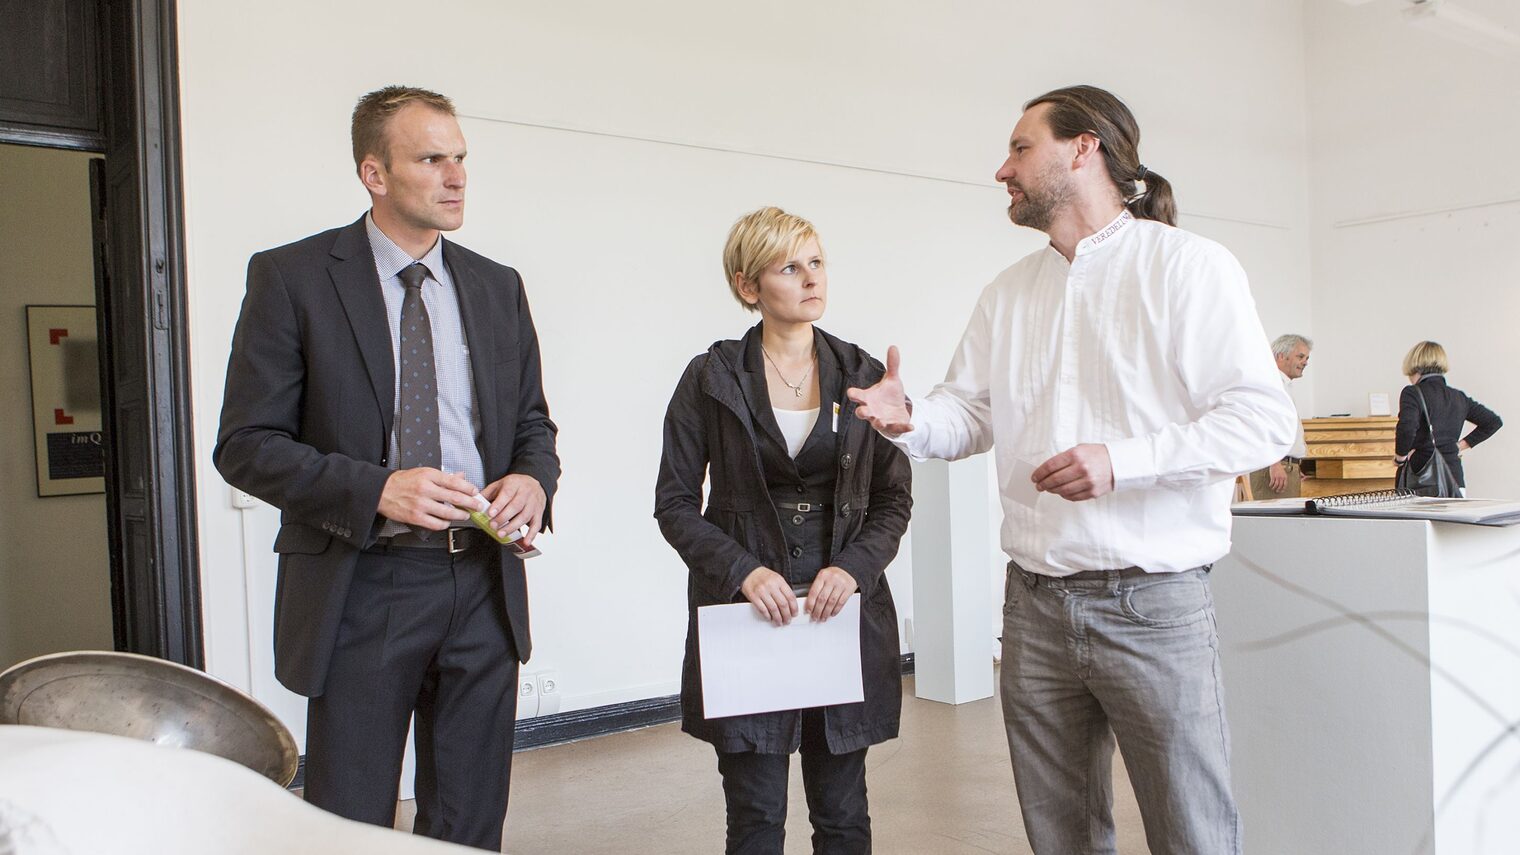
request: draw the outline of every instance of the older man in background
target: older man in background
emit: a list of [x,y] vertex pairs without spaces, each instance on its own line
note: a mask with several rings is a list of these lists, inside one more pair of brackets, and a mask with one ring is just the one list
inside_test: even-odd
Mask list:
[[[1253,472],[1250,477],[1252,497],[1256,499],[1297,497],[1301,496],[1302,466],[1307,451],[1301,419],[1296,424],[1295,439],[1286,456],[1266,468]],[[1307,337],[1295,334],[1284,334],[1275,339],[1272,344],[1275,361],[1282,376],[1285,392],[1289,389],[1290,383],[1303,375],[1310,357],[1313,344]]]

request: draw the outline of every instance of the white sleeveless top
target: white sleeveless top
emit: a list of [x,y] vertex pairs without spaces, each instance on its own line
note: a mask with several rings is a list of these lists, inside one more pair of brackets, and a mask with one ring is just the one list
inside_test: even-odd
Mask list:
[[814,427],[820,412],[820,408],[796,411],[773,408],[773,412],[787,447],[789,455],[795,459]]

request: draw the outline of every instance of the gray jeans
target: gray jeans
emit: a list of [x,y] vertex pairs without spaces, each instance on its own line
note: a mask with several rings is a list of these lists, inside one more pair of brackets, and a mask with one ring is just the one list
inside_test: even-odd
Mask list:
[[1112,756],[1116,736],[1139,805],[1152,855],[1240,855],[1241,827],[1229,782],[1229,736],[1224,714],[1216,625],[1206,569],[1154,575],[1132,568],[1060,579],[1028,573],[1010,562],[1005,596],[1001,695],[1014,776],[1026,833],[1036,855],[1112,855],[1116,850],[1112,810]]

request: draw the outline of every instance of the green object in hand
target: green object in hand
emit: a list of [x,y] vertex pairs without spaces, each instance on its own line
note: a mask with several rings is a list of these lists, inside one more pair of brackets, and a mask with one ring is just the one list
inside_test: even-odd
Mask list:
[[473,497],[478,506],[474,509],[468,508],[460,508],[467,511],[472,522],[498,542],[504,545],[509,544],[518,539],[517,532],[502,534],[495,528],[486,512],[490,506],[490,502],[478,493]]

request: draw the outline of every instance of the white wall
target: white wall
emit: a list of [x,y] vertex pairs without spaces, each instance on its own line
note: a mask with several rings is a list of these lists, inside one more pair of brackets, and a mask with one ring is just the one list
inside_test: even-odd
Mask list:
[[[1520,124],[1514,93],[1520,89],[1520,49],[1498,54],[1403,22],[1400,2],[1380,1],[1356,7],[1330,2],[1309,3],[1307,14],[1310,124],[1312,128],[1313,304],[1317,336],[1311,368],[1321,413],[1338,411],[1366,415],[1368,392],[1387,392],[1395,404],[1405,381],[1399,373],[1404,354],[1422,338],[1442,342],[1452,361],[1450,382],[1520,425],[1520,387],[1513,378],[1520,351],[1514,320],[1520,317],[1520,160],[1513,155]],[[1470,492],[1475,495],[1520,496],[1520,466],[1513,425],[1464,458]],[[1520,6],[1496,0],[1461,0],[1461,6],[1520,32]]]
[[38,498],[25,305],[95,305],[88,154],[0,144],[0,260],[5,270],[0,296],[0,399],[8,403],[0,420],[0,538],[0,669],[32,656],[72,649],[110,649],[113,643],[105,499],[103,493]]
[[[675,692],[684,625],[684,570],[650,519],[662,411],[682,365],[716,338],[737,336],[751,321],[728,298],[718,262],[723,236],[736,215],[763,204],[779,204],[815,220],[830,254],[832,304],[824,326],[877,352],[902,344],[908,386],[922,390],[938,379],[978,292],[996,272],[1043,242],[1007,224],[1001,187],[991,183],[1022,101],[1054,86],[1090,81],[1125,96],[1146,130],[1142,159],[1176,184],[1187,226],[1223,242],[1246,263],[1267,328],[1306,330],[1309,298],[1302,14],[1294,3],[1177,1],[1141,14],[1128,2],[1087,3],[1080,12],[1054,4],[864,2],[747,4],[445,3],[423,9],[398,2],[240,4],[209,1],[179,6],[195,406],[208,660],[214,673],[250,686],[245,576],[268,543],[243,543],[243,526],[210,462],[227,352],[249,254],[354,219],[366,205],[348,154],[347,115],[358,94],[392,81],[430,86],[455,97],[470,146],[470,212],[458,240],[522,270],[543,342],[546,388],[560,432],[565,472],[545,556],[530,562],[537,667],[558,669],[566,710]],[[911,611],[907,544],[890,574],[904,615]],[[404,39],[436,41],[437,50],[399,46]]]

